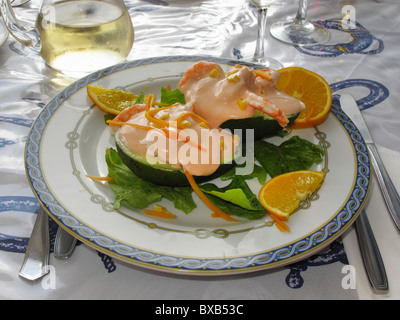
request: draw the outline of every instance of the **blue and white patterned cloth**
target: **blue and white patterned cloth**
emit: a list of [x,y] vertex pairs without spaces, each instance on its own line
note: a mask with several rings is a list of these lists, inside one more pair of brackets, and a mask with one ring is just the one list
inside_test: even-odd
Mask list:
[[[25,141],[33,121],[47,103],[71,82],[49,69],[37,54],[21,45],[10,36],[0,49],[0,299],[232,299],[359,299],[400,298],[400,284],[397,273],[400,237],[390,220],[375,180],[366,207],[386,264],[391,290],[387,295],[375,295],[371,292],[360,257],[357,241],[353,229],[321,252],[301,262],[271,271],[225,277],[197,277],[185,275],[171,275],[143,269],[115,260],[84,245],[79,245],[70,260],[60,261],[50,257],[54,278],[32,285],[19,278],[18,273],[35,219],[39,205],[29,186],[25,173],[24,158]],[[322,74],[331,85],[334,100],[338,102],[341,92],[351,93],[357,100],[396,186],[400,189],[400,91],[400,62],[397,56],[400,37],[400,6],[396,0],[355,2],[351,1],[318,0],[309,2],[308,17],[329,29],[332,39],[326,44],[304,48],[284,44],[267,34],[266,43],[267,54],[278,60],[285,66],[301,66]],[[177,55],[209,55],[246,60],[254,52],[257,29],[256,9],[246,0],[185,0],[125,0],[135,29],[135,41],[129,60],[156,56]],[[268,29],[273,22],[293,18],[297,9],[297,1],[278,0],[270,7]],[[39,1],[33,0],[15,11],[24,20],[33,25]],[[344,5],[350,5],[355,11],[355,26],[351,29],[344,28]],[[58,227],[55,222],[50,221],[51,246]]]

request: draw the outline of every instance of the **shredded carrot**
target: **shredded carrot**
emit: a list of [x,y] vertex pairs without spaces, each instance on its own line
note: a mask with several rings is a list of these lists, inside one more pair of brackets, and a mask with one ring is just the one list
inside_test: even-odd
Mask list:
[[282,220],[275,216],[270,214],[270,216],[275,223],[278,229],[283,232],[290,232],[290,227],[283,222]]
[[153,104],[151,105],[155,106],[166,107],[171,105],[167,103],[165,103],[157,102],[153,102]]
[[186,138],[185,141],[185,143],[187,143],[194,147],[195,147],[199,150],[203,152],[205,152],[208,150],[202,146],[201,145],[191,141],[191,140]]
[[167,91],[171,91],[171,87],[169,83],[166,88]]
[[201,151],[205,152],[206,150],[205,148],[187,138],[183,138],[177,133],[164,128],[155,128],[153,127],[140,125],[132,123],[122,122],[112,120],[108,120],[107,123],[113,125],[120,125],[118,126],[126,125],[139,129],[145,130],[147,131],[156,130],[161,131],[165,134],[167,138],[175,140],[182,141],[191,145],[197,148]]
[[229,221],[233,221],[238,222],[239,220],[232,218],[230,214],[224,212],[217,207],[206,197],[197,184],[194,179],[192,175],[185,169],[184,168],[184,172],[191,186],[195,192],[200,198],[217,216],[225,219]]
[[173,214],[167,211],[156,210],[152,210],[146,209],[142,211],[146,214],[163,218],[167,218],[171,219],[172,218],[176,218],[176,215]]
[[[207,149],[200,145],[190,140],[189,138],[183,137],[175,132],[167,130],[168,129],[162,129],[166,134],[168,138],[170,138],[187,143],[192,146],[203,152],[206,152],[207,150]],[[171,135],[171,133],[174,133],[174,135]]]
[[151,94],[147,96],[145,106],[145,110],[150,110],[150,109],[153,104],[155,100],[155,95],[153,94]]
[[273,80],[272,76],[261,70],[254,70],[254,73],[258,76],[271,82],[272,80],[273,82]]
[[148,126],[139,125],[137,124],[124,122],[120,121],[108,120],[107,122],[108,124],[120,126],[125,125],[131,126],[136,128],[149,131],[152,130],[156,130],[158,129]]
[[187,117],[190,116],[199,120],[204,123],[208,126],[210,126],[208,122],[204,119],[198,115],[192,112],[187,112],[179,116],[179,117],[172,121],[168,121],[157,118],[154,116],[159,112],[173,107],[176,105],[171,105],[160,108],[152,109],[148,109],[145,115],[146,119],[151,122],[160,127],[166,127],[171,126],[172,122],[176,122],[177,124],[177,128],[180,129],[184,129],[184,128],[181,124],[182,120]]
[[155,117],[155,114],[163,110],[169,109],[170,108],[174,106],[174,105],[165,107],[153,109],[147,109],[147,111],[145,114],[146,119],[152,123],[160,127],[167,127],[171,125],[170,121],[162,120],[158,118]]
[[85,175],[89,178],[93,180],[98,181],[112,182],[115,180],[111,177],[96,177],[98,176]]

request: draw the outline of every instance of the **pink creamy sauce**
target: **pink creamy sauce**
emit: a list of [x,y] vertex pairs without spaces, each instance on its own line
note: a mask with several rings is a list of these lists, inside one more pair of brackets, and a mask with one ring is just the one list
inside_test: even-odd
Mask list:
[[[252,117],[258,110],[248,104],[258,105],[264,103],[265,105],[263,112],[272,116],[274,108],[280,110],[287,116],[298,113],[305,108],[304,104],[300,101],[275,88],[277,82],[280,74],[274,70],[263,70],[269,75],[270,79],[265,79],[255,74],[253,69],[246,67],[231,67],[226,73],[218,64],[201,61],[192,66],[186,73],[178,86],[185,96],[186,102],[194,105],[196,113],[208,121],[214,127],[219,127],[221,124],[230,119],[240,119]],[[239,99],[247,102],[245,108],[240,108],[238,104]],[[267,99],[270,103],[263,101],[259,97]],[[271,110],[270,114],[264,110]]]
[[[174,126],[165,128],[174,132],[179,132],[180,140],[166,138],[165,134],[151,123],[145,116],[145,111],[132,115],[126,123],[130,123],[154,128],[154,130],[149,131],[123,124],[117,133],[120,140],[126,147],[135,153],[145,155],[147,159],[150,163],[170,164],[174,167],[183,167],[191,174],[197,176],[208,176],[215,172],[221,164],[221,159],[232,159],[236,148],[239,143],[236,136],[233,136],[229,131],[213,128],[204,128],[202,121],[191,116],[185,118],[190,124],[186,129],[178,129]],[[160,111],[154,116],[160,119],[167,119],[172,122],[184,113],[193,112],[192,108],[188,105],[177,104],[171,108]],[[110,127],[112,133],[115,133],[115,128]],[[191,139],[189,144],[186,139]],[[198,149],[201,144],[201,150]]]

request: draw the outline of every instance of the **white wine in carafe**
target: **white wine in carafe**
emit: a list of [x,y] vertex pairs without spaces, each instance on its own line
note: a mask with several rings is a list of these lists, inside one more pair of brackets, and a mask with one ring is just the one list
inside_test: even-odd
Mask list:
[[134,39],[134,33],[131,20],[126,7],[120,7],[114,4],[101,1],[80,0],[60,2],[43,7],[37,19],[36,26],[40,34],[41,50],[41,56],[53,68],[67,74],[79,76],[123,61],[128,55],[132,47]]

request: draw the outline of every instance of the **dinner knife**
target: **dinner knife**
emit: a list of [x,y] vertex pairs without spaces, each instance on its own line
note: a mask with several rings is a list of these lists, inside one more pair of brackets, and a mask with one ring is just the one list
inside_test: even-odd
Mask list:
[[348,94],[342,94],[340,100],[342,110],[344,111],[357,127],[365,142],[370,155],[371,161],[386,204],[389,212],[399,232],[400,232],[400,197],[388,174],[375,144],[372,139],[367,126],[362,116],[359,108],[356,102],[352,96]]
[[389,290],[389,286],[386,272],[382,258],[375,238],[372,230],[365,210],[363,208],[361,212],[355,222],[357,238],[358,238],[360,248],[363,262],[366,270],[369,281],[374,292],[381,294],[385,293]]
[[49,265],[50,246],[49,233],[49,225],[48,216],[44,209],[40,206],[31,236],[28,243],[23,263],[19,272],[19,275],[27,280],[34,281],[38,280],[49,273],[48,265]]

